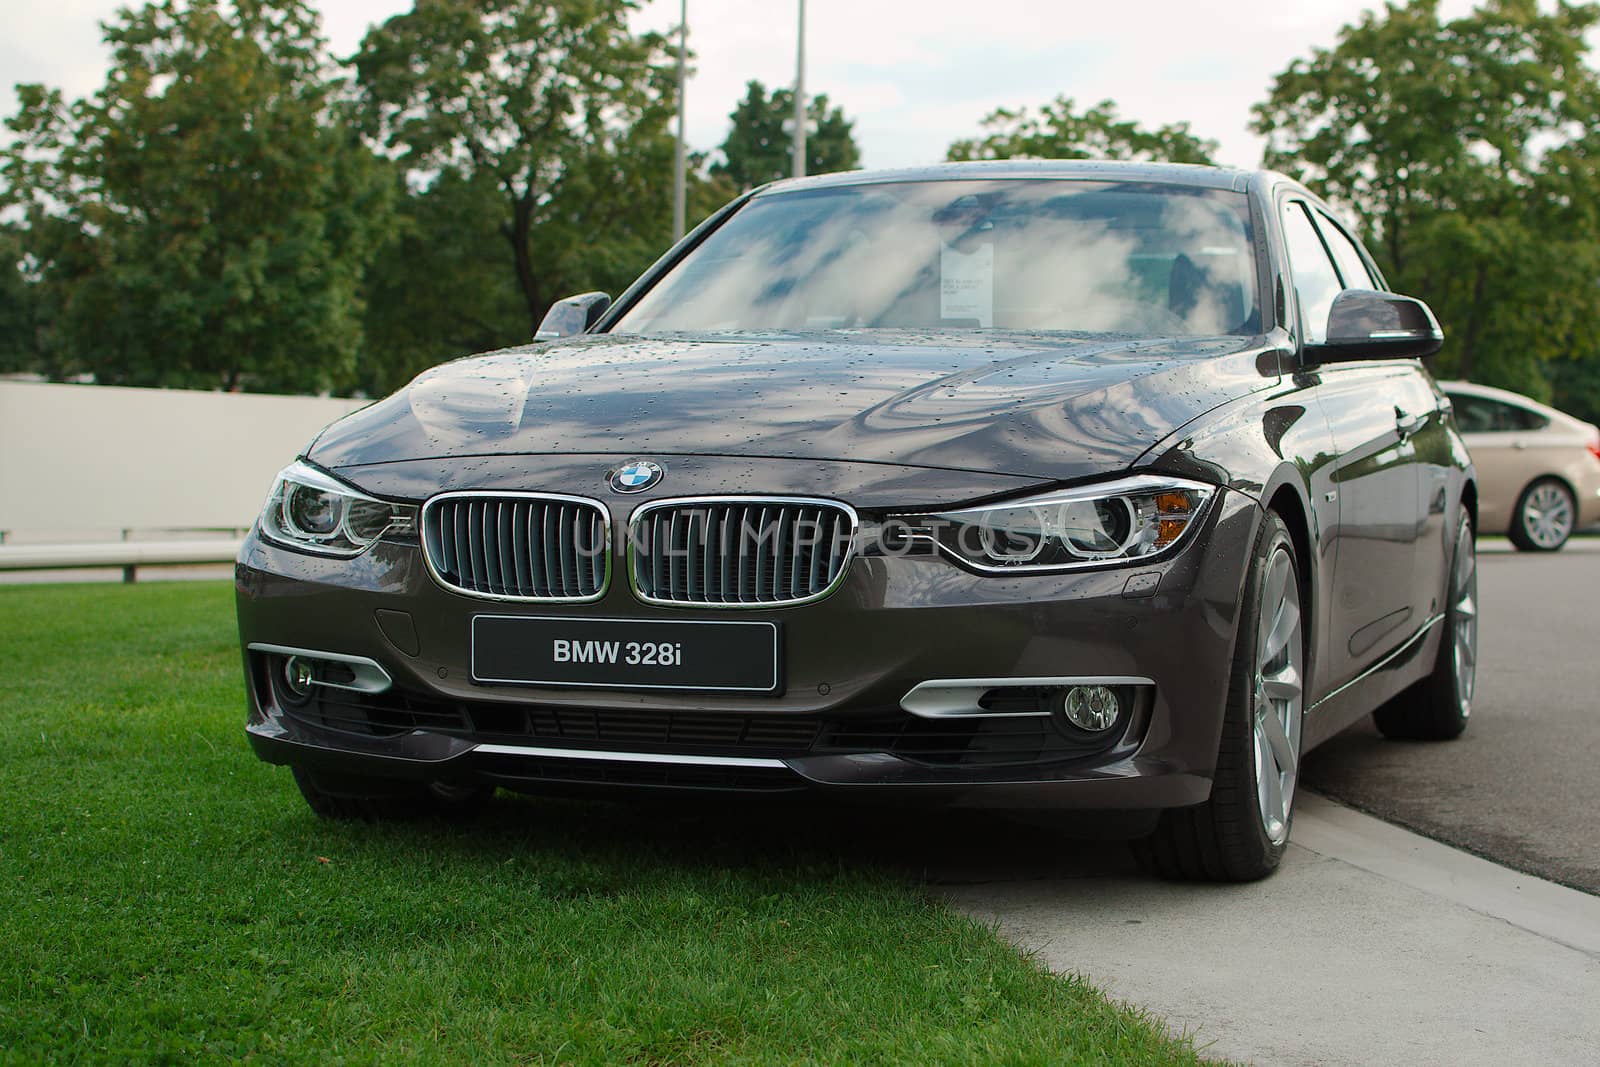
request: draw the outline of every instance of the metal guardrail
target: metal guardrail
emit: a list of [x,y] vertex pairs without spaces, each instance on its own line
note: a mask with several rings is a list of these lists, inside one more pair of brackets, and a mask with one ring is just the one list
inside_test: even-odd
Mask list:
[[0,571],[106,568],[122,568],[124,582],[135,582],[137,568],[151,566],[196,565],[231,563],[236,559],[242,543],[242,537],[162,541],[128,541],[76,544],[0,544]]

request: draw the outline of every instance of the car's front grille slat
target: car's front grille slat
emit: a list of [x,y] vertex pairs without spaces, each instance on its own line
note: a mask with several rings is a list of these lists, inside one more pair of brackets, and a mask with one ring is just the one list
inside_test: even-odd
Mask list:
[[806,537],[808,531],[806,516],[807,512],[802,509],[795,535],[791,539],[791,548],[789,570],[788,599],[797,599],[799,591],[799,579],[801,559],[801,547]]
[[759,606],[801,603],[822,597],[837,584],[852,558],[855,516],[846,506],[828,501],[730,498],[666,501],[645,506],[634,518],[632,567],[635,586],[644,598],[657,603]]
[[606,586],[608,517],[599,502],[531,494],[467,494],[446,494],[428,501],[423,508],[423,544],[431,570],[443,585],[458,591],[495,598],[553,601],[595,600]]
[[610,547],[607,541],[607,523],[602,515],[590,513],[589,520],[590,583],[593,588],[601,589],[605,587],[609,563]]
[[514,539],[513,522],[515,503],[498,502],[495,506],[496,514],[496,536],[500,569],[499,573],[503,591],[520,595],[515,562],[512,553]]
[[524,502],[518,501],[511,504],[510,523],[510,554],[515,573],[517,595],[526,595],[531,585],[531,559],[529,555],[525,514],[527,507]]
[[444,517],[440,520],[454,531],[454,558],[457,574],[465,575],[469,573],[470,551],[467,534],[467,519],[466,508],[455,509],[455,513]]

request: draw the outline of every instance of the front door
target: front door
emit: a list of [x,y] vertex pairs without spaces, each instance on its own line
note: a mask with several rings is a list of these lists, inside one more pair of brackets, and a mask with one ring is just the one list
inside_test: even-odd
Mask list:
[[1419,573],[1428,515],[1416,439],[1430,416],[1415,410],[1417,370],[1405,364],[1354,364],[1322,366],[1319,396],[1338,454],[1330,480],[1338,505],[1338,522],[1333,539],[1335,602],[1330,605],[1329,680],[1336,685],[1348,681],[1403,643],[1425,622],[1430,605],[1423,600],[1424,584]]

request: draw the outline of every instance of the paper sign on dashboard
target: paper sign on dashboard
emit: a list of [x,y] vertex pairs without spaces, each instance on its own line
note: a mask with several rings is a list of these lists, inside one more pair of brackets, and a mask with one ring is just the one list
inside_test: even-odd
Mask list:
[[975,320],[981,328],[993,328],[994,268],[994,244],[982,244],[968,254],[945,245],[941,252],[941,273],[940,314],[942,319]]

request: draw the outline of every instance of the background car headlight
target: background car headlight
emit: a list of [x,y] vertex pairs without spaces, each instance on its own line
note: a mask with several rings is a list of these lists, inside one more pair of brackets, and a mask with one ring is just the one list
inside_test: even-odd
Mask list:
[[1197,519],[1215,490],[1209,485],[1157,476],[1136,476],[1102,484],[1055,491],[1015,502],[954,511],[889,517],[889,523],[904,523],[904,537],[934,543],[943,552],[985,572],[1054,571],[1152,559],[1176,548],[1197,525]]
[[363,552],[387,532],[406,533],[414,530],[417,507],[378,500],[363,494],[299,460],[280,472],[264,506],[260,521],[261,530],[268,539],[306,552],[350,558]]

